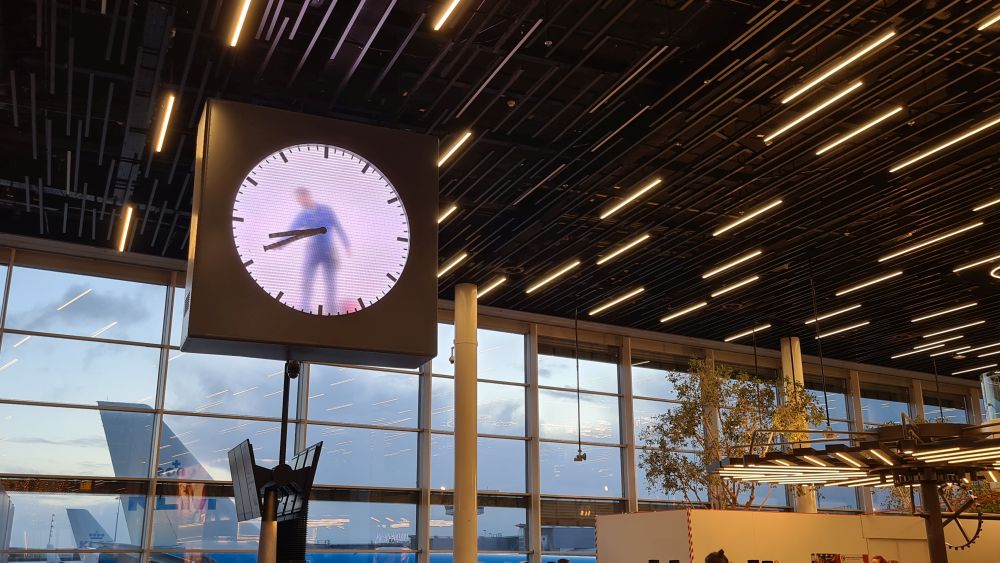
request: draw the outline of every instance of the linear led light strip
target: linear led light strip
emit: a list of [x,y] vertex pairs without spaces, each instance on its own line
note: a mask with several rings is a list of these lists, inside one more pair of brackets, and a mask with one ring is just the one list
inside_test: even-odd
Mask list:
[[592,316],[597,314],[636,296],[640,294],[644,291],[644,287],[639,287],[614,298],[593,309],[588,312],[588,315]]
[[996,367],[998,364],[994,363],[990,364],[953,372],[952,375],[958,375]]
[[724,339],[725,342],[729,342],[734,340],[760,332],[767,329],[771,327],[771,324],[763,324],[745,331],[729,336]]
[[437,223],[440,224],[444,221],[458,209],[457,205],[452,205],[450,206],[440,214],[437,220]]
[[934,346],[963,338],[964,338],[963,334],[954,336],[942,339],[932,342],[916,345],[912,348],[915,350],[919,350],[926,349],[932,346]]
[[935,237],[919,242],[878,258],[878,262],[886,261],[947,239],[962,233],[982,226],[984,223],[981,221],[958,228],[941,234]]
[[703,301],[685,307],[666,316],[660,319],[660,322],[666,322],[687,314],[708,305],[708,302]]
[[809,319],[804,322],[806,325],[814,323],[819,320],[822,320],[836,316],[846,312],[860,308],[863,305],[859,304],[855,304],[839,309],[822,314],[814,318]]
[[863,85],[863,81],[859,80],[848,86],[807,111],[770,134],[764,137],[763,141],[767,143],[798,125],[855,90],[859,88]]
[[837,334],[859,328],[869,325],[871,321],[864,321],[852,324],[847,326],[841,327],[825,332],[818,334],[814,339],[819,339]]
[[986,455],[993,457],[1000,455],[1000,447],[994,446],[985,447],[965,449],[959,448],[950,448],[934,453],[919,453],[913,455],[924,462],[930,462],[952,460],[961,460]]
[[615,213],[658,185],[663,181],[659,178],[655,179],[636,190],[619,202],[606,210],[600,215],[600,219],[605,219]]
[[782,204],[783,200],[779,199],[768,203],[747,213],[746,215],[716,230],[711,234],[714,236],[718,236],[769,210]]
[[889,172],[896,172],[966,139],[1000,123],[1000,117],[995,117],[982,124],[975,127],[957,136],[952,138],[890,168]]
[[[978,358],[990,357],[995,355],[1000,354],[1000,350],[996,350],[982,354],[977,355]],[[971,352],[971,350],[966,350],[966,352]]]
[[468,258],[468,253],[463,251],[449,259],[439,270],[437,277],[440,278],[446,274],[462,262]]
[[977,321],[944,329],[923,335],[922,338],[929,338],[950,332],[974,326],[980,325],[986,323],[985,319]]
[[899,112],[903,111],[903,106],[897,106],[861,125],[852,131],[843,135],[824,145],[818,149],[815,154],[818,156],[857,136]]
[[785,97],[782,101],[783,104],[791,101],[802,94],[818,85],[834,74],[861,58],[887,41],[896,35],[895,31],[890,30],[866,45],[848,55],[844,60],[819,75]]
[[154,152],[158,153],[162,150],[168,126],[175,100],[175,94],[168,94],[163,115],[161,121]]
[[752,259],[762,254],[762,250],[755,250],[720,265],[702,274],[701,278],[706,279]]
[[838,297],[861,289],[880,282],[902,275],[903,271],[901,270],[897,270],[859,283],[837,291],[835,294]]
[[451,145],[439,159],[437,165],[440,167],[447,162],[466,141],[471,137],[472,133],[471,131],[467,130]]
[[432,30],[436,31],[440,30],[444,24],[451,15],[461,0],[452,0],[435,23]]
[[930,354],[929,357],[933,357],[950,354],[966,350],[971,347],[968,345],[967,345],[947,350],[935,352]]
[[561,267],[530,287],[526,289],[526,293],[529,294],[537,290],[572,270],[580,265],[580,260],[574,260]]
[[723,287],[710,294],[710,297],[715,298],[730,292],[744,286],[759,280],[759,276],[754,275]]
[[251,0],[244,0],[238,17],[234,25],[229,44],[232,48],[237,45],[241,31],[243,27],[251,4]]
[[122,223],[121,232],[118,244],[118,252],[124,252],[132,220],[133,210],[133,205],[126,205]]
[[922,353],[929,350],[940,348],[944,347],[944,344],[939,344],[924,348],[913,350],[895,355],[891,356],[890,359],[895,359],[903,357]]
[[1000,254],[983,259],[974,262],[968,263],[958,266],[953,269],[953,273],[954,273],[988,263],[1000,260]]
[[980,204],[973,208],[973,212],[977,212],[990,207],[999,203],[1000,203],[1000,198],[996,198]]
[[1000,21],[1000,12],[990,17],[986,20],[977,27],[977,31],[981,31],[986,29],[990,27]]
[[481,299],[507,281],[507,276],[501,275],[494,278],[480,289],[477,292],[477,298]]
[[958,311],[977,306],[978,302],[972,302],[941,310],[911,319],[911,322],[915,323],[942,315]]
[[600,257],[596,262],[597,266],[610,261],[625,252],[650,238],[650,234],[646,233],[637,237],[622,245],[608,254]]
[[974,352],[986,349],[995,347],[1000,346],[1000,342],[996,342],[989,344],[980,346],[971,348],[972,349],[967,350],[967,352]]

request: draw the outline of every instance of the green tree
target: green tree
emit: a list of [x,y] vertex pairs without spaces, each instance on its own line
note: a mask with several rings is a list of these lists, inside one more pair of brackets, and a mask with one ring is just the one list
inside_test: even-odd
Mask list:
[[764,380],[728,366],[692,357],[688,373],[668,372],[666,378],[676,394],[677,404],[644,429],[640,437],[645,448],[640,462],[649,484],[671,495],[681,495],[687,502],[710,503],[717,508],[748,508],[765,505],[773,487],[768,489],[767,496],[759,499],[754,484],[724,480],[710,472],[709,467],[723,458],[750,454],[761,455],[782,447],[780,441],[795,442],[808,440],[808,432],[792,432],[781,435],[756,432],[768,429],[807,429],[820,423],[823,414],[818,403],[801,385],[785,384],[780,402],[775,382]]

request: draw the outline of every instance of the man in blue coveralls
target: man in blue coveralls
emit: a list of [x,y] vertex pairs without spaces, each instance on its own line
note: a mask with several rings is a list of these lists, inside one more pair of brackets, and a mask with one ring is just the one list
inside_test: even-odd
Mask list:
[[304,307],[312,296],[314,279],[321,268],[326,280],[324,309],[328,315],[335,310],[335,277],[338,263],[334,247],[333,234],[337,236],[346,251],[350,253],[350,242],[336,215],[330,207],[316,203],[307,189],[300,186],[297,191],[297,199],[302,209],[293,222],[292,229],[305,229],[326,228],[324,233],[309,237],[302,273],[302,297]]

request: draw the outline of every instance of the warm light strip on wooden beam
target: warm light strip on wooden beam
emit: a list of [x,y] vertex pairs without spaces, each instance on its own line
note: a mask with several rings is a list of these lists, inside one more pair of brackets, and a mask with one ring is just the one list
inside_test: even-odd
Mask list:
[[539,289],[579,266],[581,262],[578,260],[574,260],[561,267],[527,289],[525,293],[529,294]]
[[649,233],[644,233],[617,248],[608,254],[600,257],[596,262],[597,265],[601,265],[612,260],[623,253],[629,250],[650,238]]
[[814,318],[809,319],[804,322],[806,325],[814,323],[819,320],[823,320],[828,319],[846,312],[860,308],[863,305],[859,304],[855,304],[839,309],[822,314]]
[[644,287],[639,287],[612,299],[593,309],[588,312],[588,315],[592,316],[598,314],[640,294],[644,291]]
[[660,323],[669,321],[706,306],[708,305],[708,302],[703,301],[687,306],[664,317],[660,319]]
[[244,0],[241,7],[240,12],[234,25],[229,45],[234,48],[237,44],[251,4],[251,0]]
[[861,289],[877,283],[902,275],[903,271],[901,269],[893,272],[876,277],[845,288],[840,290],[836,291],[835,296],[841,296]]
[[713,276],[761,255],[763,250],[755,250],[734,259],[728,262],[726,262],[704,273],[701,277],[705,279],[709,278]]
[[922,353],[926,351],[934,349],[941,348],[945,346],[944,344],[937,344],[932,346],[931,346],[906,352],[891,356],[890,359],[896,359],[908,356]]
[[723,226],[712,233],[713,236],[718,236],[764,213],[769,210],[782,204],[782,200],[778,199],[753,210],[736,220]]
[[927,314],[911,319],[911,322],[918,322],[939,316],[977,306],[978,302],[971,302]]
[[658,185],[663,181],[659,178],[656,178],[633,192],[617,203],[600,214],[600,219],[605,219],[609,217],[634,201],[644,194]]
[[771,324],[763,324],[745,331],[735,334],[729,336],[724,339],[724,342],[728,342],[763,331],[771,327]]
[[940,335],[970,327],[980,325],[986,323],[985,319],[952,327],[945,329],[939,330],[922,336],[922,338],[929,338]]
[[890,168],[889,172],[894,173],[936,153],[994,126],[1000,123],[1000,117],[995,117],[961,134],[931,148],[916,155]]
[[863,327],[869,325],[871,321],[863,321],[861,322],[852,324],[834,329],[818,334],[814,339],[819,339],[842,333],[848,331]]
[[864,46],[850,54],[843,60],[817,76],[782,99],[782,104],[787,103],[823,82],[831,76],[861,58],[887,41],[896,35],[896,31],[890,30]]
[[477,298],[481,299],[507,281],[507,276],[501,275],[494,278],[489,282],[477,290]]
[[175,100],[175,94],[168,94],[165,103],[164,112],[162,116],[156,144],[154,148],[154,152],[159,153],[163,149],[164,142]]
[[124,211],[123,219],[120,231],[120,235],[118,245],[118,252],[124,252],[126,245],[131,225],[133,213],[133,205],[126,205]]
[[450,206],[440,214],[437,220],[437,223],[440,224],[446,220],[450,216],[459,208],[454,204]]
[[958,228],[941,234],[930,239],[919,242],[878,258],[878,262],[886,261],[903,255],[922,248],[942,241],[965,232],[982,226],[984,223],[981,221]]
[[857,136],[899,112],[903,111],[903,106],[897,106],[861,125],[850,132],[843,135],[824,145],[818,149],[815,154],[818,156]]
[[816,114],[862,86],[863,82],[859,80],[829,97],[820,103],[805,112],[768,135],[764,137],[763,142],[768,143],[810,118]]
[[446,163],[472,135],[472,131],[465,131],[445,152],[439,159],[437,164],[439,168]]
[[462,262],[468,258],[468,252],[461,252],[454,256],[441,266],[437,275],[439,279],[453,269]]
[[982,31],[990,27],[1000,21],[1000,11],[984,21],[977,27],[977,31]]
[[998,364],[994,363],[990,364],[953,372],[952,371],[952,375],[959,375],[987,369],[997,367]]
[[759,276],[754,275],[743,279],[721,288],[710,294],[710,297],[715,298],[730,292],[759,280]]

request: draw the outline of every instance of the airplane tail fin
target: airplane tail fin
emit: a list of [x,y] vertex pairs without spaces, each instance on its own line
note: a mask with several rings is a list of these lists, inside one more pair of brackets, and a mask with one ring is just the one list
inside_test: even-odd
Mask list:
[[77,549],[86,549],[95,548],[101,545],[106,545],[114,542],[114,538],[108,534],[104,528],[99,524],[89,510],[82,509],[66,508],[67,514],[71,527]]

